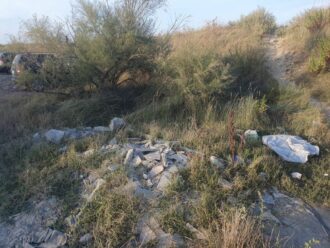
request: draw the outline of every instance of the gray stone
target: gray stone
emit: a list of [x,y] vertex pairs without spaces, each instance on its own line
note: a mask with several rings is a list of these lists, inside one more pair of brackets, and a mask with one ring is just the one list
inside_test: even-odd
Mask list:
[[246,130],[244,134],[245,140],[250,143],[255,143],[259,141],[259,137],[257,131],[255,130]]
[[225,164],[224,160],[221,159],[214,156],[211,156],[210,159],[211,164],[215,166],[217,168],[222,170],[225,169]]
[[95,149],[90,149],[84,152],[83,153],[83,157],[87,157],[85,158],[93,156],[95,153],[96,152]]
[[187,166],[188,160],[187,156],[185,156],[183,152],[178,152],[177,154],[169,155],[166,157],[171,160],[172,160],[174,164],[181,168],[185,168]]
[[267,207],[271,207],[275,204],[274,197],[272,196],[273,195],[267,192],[265,192],[263,196],[263,200],[262,198],[263,204]]
[[179,172],[179,168],[178,170],[177,166],[173,165],[175,166],[171,166],[168,170],[169,173],[173,174],[177,174]]
[[60,215],[60,210],[56,198],[51,198],[33,205],[29,211],[20,213],[11,217],[9,222],[0,223],[0,247],[29,247],[37,244],[37,247],[61,247],[65,245],[67,241],[66,235],[56,230],[51,229],[48,226],[54,225]]
[[164,167],[160,165],[161,166],[157,166],[151,169],[153,170],[150,171],[148,176],[151,178],[154,178],[155,177],[164,171]]
[[125,127],[126,126],[126,122],[121,118],[116,118],[118,117],[114,118],[111,121],[110,126],[109,124],[110,129],[112,132],[116,132]]
[[100,133],[105,132],[110,132],[111,130],[109,127],[99,126],[95,127],[93,129],[94,132],[102,132]]
[[266,210],[266,220],[265,231],[269,236],[271,233],[274,238],[278,237],[281,242],[282,247],[304,247],[305,244],[314,239],[319,241],[319,244],[315,245],[315,247],[330,247],[329,234],[329,228],[325,225],[324,216],[330,216],[330,211],[326,209],[325,215],[322,216],[318,214],[316,210],[299,199],[290,197],[284,194],[279,192],[276,189],[268,194],[272,194],[274,203],[271,209]]
[[129,166],[133,159],[134,155],[134,149],[130,149],[127,153],[125,158],[124,163],[125,166]]
[[143,162],[139,156],[136,156],[132,161],[132,163],[131,164],[135,167],[137,167],[143,164],[141,163]]
[[64,137],[65,132],[60,130],[51,129],[50,131],[49,129],[49,131],[45,133],[45,137],[47,141],[57,144],[61,143],[61,142]]
[[79,242],[82,244],[86,244],[90,242],[93,238],[93,236],[89,233],[88,233],[84,235],[79,239]]
[[157,186],[157,189],[161,191],[163,191],[171,184],[171,180],[172,178],[170,173],[165,173],[167,172],[163,173]]
[[156,161],[154,160],[159,161],[161,161],[161,155],[159,151],[151,153],[149,153],[145,155],[144,156],[145,159],[149,161]]

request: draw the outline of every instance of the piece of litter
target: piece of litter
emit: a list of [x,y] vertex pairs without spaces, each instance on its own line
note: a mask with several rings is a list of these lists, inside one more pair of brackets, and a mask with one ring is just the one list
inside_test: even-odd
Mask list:
[[319,155],[319,147],[312,145],[298,136],[282,135],[269,135],[262,137],[262,142],[279,155],[283,159],[289,162],[298,163],[307,163],[309,155]]
[[296,179],[300,179],[299,180],[302,178],[302,174],[298,172],[292,172],[291,174],[292,178]]

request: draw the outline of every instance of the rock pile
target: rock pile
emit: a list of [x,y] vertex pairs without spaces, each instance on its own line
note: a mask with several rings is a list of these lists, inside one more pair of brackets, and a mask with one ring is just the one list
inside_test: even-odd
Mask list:
[[0,247],[22,247],[26,248],[41,247],[61,247],[65,245],[67,241],[67,236],[61,232],[60,232],[49,227],[54,225],[60,214],[58,201],[54,198],[50,198],[33,205],[29,211],[23,212],[14,216],[7,222],[0,223]]

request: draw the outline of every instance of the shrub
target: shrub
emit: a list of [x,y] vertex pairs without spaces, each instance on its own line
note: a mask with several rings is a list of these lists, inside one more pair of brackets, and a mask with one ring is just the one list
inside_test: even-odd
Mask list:
[[328,69],[330,64],[330,37],[324,37],[319,39],[317,43],[317,47],[313,50],[309,59],[309,69],[311,72],[318,73],[322,71],[324,71]]
[[321,8],[322,9],[312,9],[306,12],[305,14],[304,23],[305,27],[309,30],[310,33],[315,33],[320,31],[325,28],[329,23],[330,25],[330,10]]
[[268,34],[272,34],[276,29],[276,26],[275,17],[264,9],[265,8],[259,8],[246,16],[242,16],[239,21],[235,23],[235,22],[231,24],[237,24],[245,28],[252,30],[256,30],[258,31],[260,35]]
[[[155,71],[156,67],[155,61],[162,51],[161,46],[154,35],[154,20],[153,16],[155,12],[164,2],[163,0],[122,0],[117,2],[112,6],[102,1],[97,1],[79,0],[77,4],[77,13],[73,16],[72,29],[74,37],[74,48],[81,68],[89,68],[86,70],[82,71],[86,80],[92,83],[98,88],[104,89],[109,88],[116,88],[125,82],[136,82],[134,75],[139,72],[151,75]],[[120,80],[124,75],[127,76],[125,80]]]

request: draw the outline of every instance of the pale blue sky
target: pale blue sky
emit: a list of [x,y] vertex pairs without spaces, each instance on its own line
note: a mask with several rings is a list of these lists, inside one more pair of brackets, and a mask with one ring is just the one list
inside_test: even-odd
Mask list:
[[[238,19],[241,15],[245,15],[259,7],[264,7],[269,11],[273,13],[280,24],[286,23],[294,16],[309,8],[330,4],[330,0],[168,0],[167,6],[158,13],[159,24],[159,29],[165,29],[178,16],[187,16],[185,25],[191,27],[199,27],[203,25],[207,22],[216,18],[219,22],[226,23],[229,21]],[[71,13],[71,4],[75,0],[0,0],[0,43],[4,43],[8,41],[8,36],[17,33],[19,29],[20,22],[29,18],[34,14],[41,15],[46,15],[55,18],[63,19]]]

